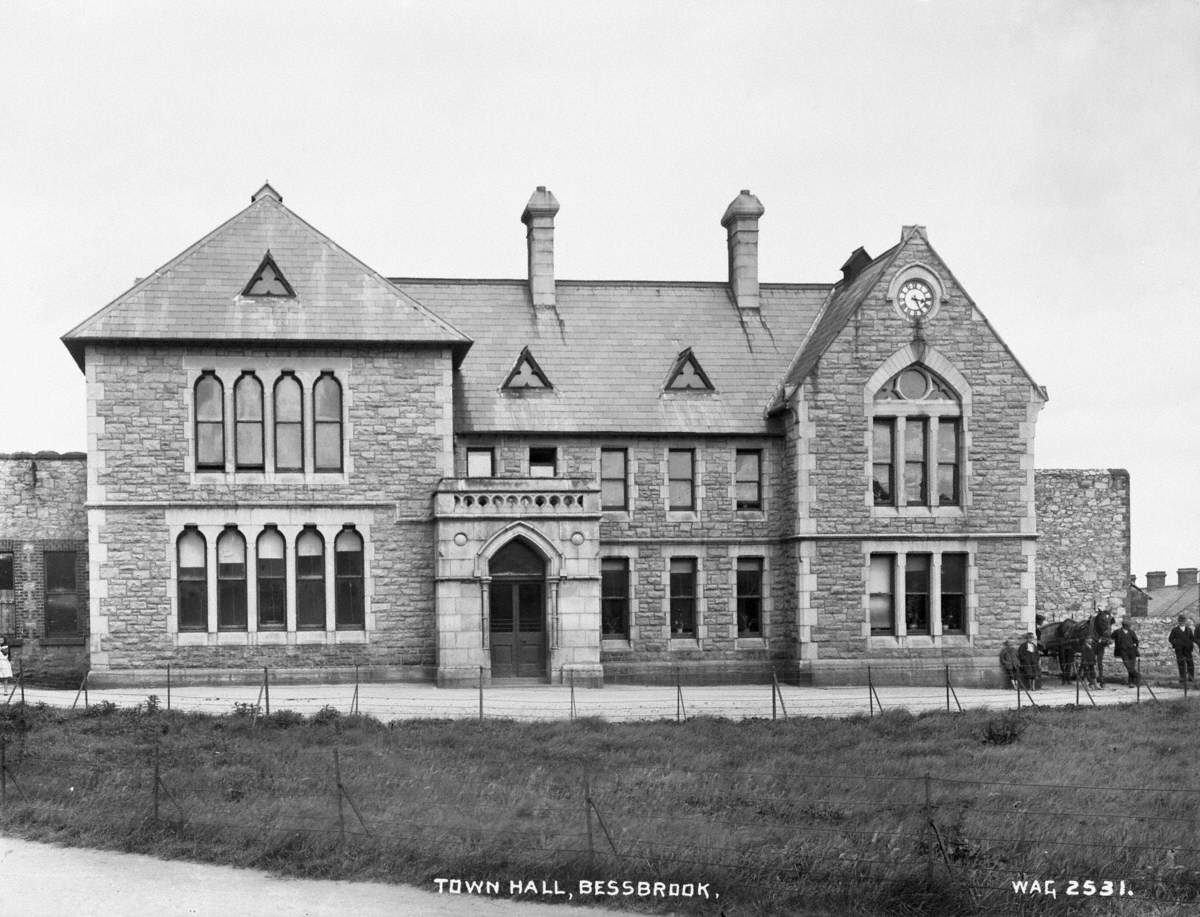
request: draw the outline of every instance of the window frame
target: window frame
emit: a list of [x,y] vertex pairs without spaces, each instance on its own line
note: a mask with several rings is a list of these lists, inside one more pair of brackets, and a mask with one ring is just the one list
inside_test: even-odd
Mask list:
[[699,639],[699,569],[698,558],[694,556],[674,556],[669,558],[668,568],[669,574],[668,598],[669,602],[669,631],[672,639]]
[[[739,512],[759,512],[764,509],[763,488],[763,466],[764,450],[760,448],[739,448],[735,450],[734,465],[734,500],[735,510]],[[755,474],[752,481],[741,478],[741,464],[740,459],[744,456],[753,456],[755,460]],[[743,501],[738,494],[740,486],[753,483],[756,497],[753,501]]]
[[[344,389],[334,370],[322,370],[313,383],[313,435],[314,473],[343,473],[345,466],[344,418],[345,414]],[[322,463],[322,430],[335,430],[338,449],[336,465]],[[337,419],[321,417],[321,400],[320,390],[328,385],[332,385],[337,394]]]
[[[465,452],[465,477],[470,478],[495,478],[495,447],[467,446]],[[484,475],[477,475],[472,472],[472,457],[486,456],[488,473]]]
[[[275,524],[265,524],[255,541],[257,613],[256,626],[259,631],[286,631],[288,615],[287,584],[287,539]],[[283,619],[277,621],[264,622],[264,608],[272,603],[263,600],[266,594],[265,586],[273,586],[269,597],[282,596],[281,610]],[[280,558],[263,558],[262,553],[263,540],[269,537],[278,540],[281,550]],[[279,561],[279,572],[269,571],[264,566],[264,561]]]
[[[194,466],[196,472],[215,471],[224,472],[226,467],[227,451],[226,445],[224,384],[215,370],[207,369],[202,371],[193,385],[193,426],[194,448]],[[209,381],[216,384],[216,403],[219,408],[219,419],[201,419],[200,386]],[[219,446],[220,460],[203,461],[201,453],[203,438],[200,431],[206,428],[213,428],[219,435]]]
[[[529,446],[528,451],[528,477],[542,479],[554,478],[558,476],[558,448],[554,446]],[[549,474],[543,473],[543,469],[549,469]],[[535,462],[535,453],[539,453],[538,458]],[[535,473],[534,468],[540,469]]]
[[[601,507],[601,511],[627,512],[629,508],[628,461],[628,449],[624,447],[617,447],[608,446],[601,447],[599,462]],[[605,456],[620,455],[621,471],[619,476],[605,475]],[[619,503],[605,501],[605,484],[613,485],[620,484],[621,499]]]
[[[764,638],[766,632],[765,621],[765,558],[761,556],[748,556],[737,556],[735,563],[735,576],[736,580],[735,601],[737,636],[740,639]],[[756,626],[752,629],[743,625],[750,617],[750,610],[752,606]],[[743,589],[744,585],[753,585],[753,589]],[[749,578],[749,581],[743,579],[743,573]]]
[[[234,432],[234,466],[236,471],[264,471],[266,464],[266,445],[264,387],[253,370],[243,370],[235,382],[233,388]],[[241,397],[243,386],[250,387],[251,385],[257,387],[257,418],[243,419]],[[243,429],[253,432],[256,426],[258,435],[258,461],[244,460],[242,441]]]
[[7,591],[15,591],[15,552],[6,549],[0,551],[0,592]]
[[[186,525],[176,539],[176,628],[178,632],[204,633],[208,631],[209,624],[208,581],[208,541],[196,525]],[[193,535],[199,542],[202,565],[198,567],[183,567],[182,562],[183,540]],[[184,583],[199,584],[186,591],[190,593],[198,591],[198,596],[194,598],[185,596]],[[199,575],[191,574],[184,576],[184,570],[194,571],[199,569]]]
[[[303,473],[305,469],[305,448],[306,444],[304,411],[305,399],[304,386],[293,370],[286,369],[281,371],[274,384],[272,392],[273,420],[273,438],[274,468],[277,473]],[[285,465],[281,463],[281,451],[279,447],[281,430],[290,431],[295,428],[299,436],[298,451],[299,463],[295,465]],[[281,420],[280,391],[285,384],[293,387],[298,398],[298,420]]]
[[[248,630],[248,576],[247,561],[248,545],[247,540],[237,525],[230,524],[224,527],[216,542],[217,560],[217,632],[244,632]],[[222,543],[235,538],[241,543],[241,565],[221,564]],[[228,572],[223,572],[222,567],[241,566],[240,576],[232,575]]]
[[[601,558],[601,640],[629,640],[631,633],[631,568],[630,559],[625,556],[606,556]],[[614,629],[607,628],[610,617],[607,610],[613,606],[617,608],[615,617],[620,619],[624,626]],[[617,590],[614,578],[618,582],[621,588]]]
[[[305,525],[297,535],[294,542],[295,616],[297,631],[315,631],[327,629],[326,574],[326,543],[324,537],[316,525]],[[314,566],[315,572],[302,567],[301,556],[316,556],[311,554],[301,555],[301,548],[309,535],[315,536],[320,546],[320,563]],[[318,582],[320,588],[313,588]],[[312,600],[312,608],[307,604]]]
[[[962,641],[972,637],[972,559],[978,548],[971,542],[946,545],[924,545],[910,549],[909,545],[886,541],[866,544],[867,558],[865,593],[866,597],[866,633],[872,638],[883,638],[889,640],[913,638],[926,641],[936,641],[946,638]],[[889,580],[888,593],[874,592],[876,561],[885,560]],[[888,628],[876,627],[874,609],[877,598],[885,600],[890,611]],[[958,627],[945,627],[948,598],[956,598]],[[921,562],[925,563],[925,592],[914,588],[914,567]],[[948,571],[956,563],[961,576],[961,592],[945,589],[952,577]]]
[[[697,503],[696,496],[696,448],[680,448],[670,447],[667,451],[667,507],[669,512],[695,512]],[[676,477],[671,458],[676,455],[686,455],[688,462],[688,477]],[[689,501],[686,505],[675,503],[675,491],[674,484],[685,482],[688,488],[688,497]]]
[[[340,630],[353,630],[362,631],[366,629],[365,604],[365,541],[353,525],[347,524],[334,536],[334,597],[335,629]],[[357,570],[345,571],[341,563],[342,556],[354,553],[358,556]],[[357,552],[339,550],[339,543],[352,537],[357,540]]]
[[[78,551],[73,549],[43,551],[43,580],[44,588],[43,607],[44,615],[43,628],[46,638],[67,638],[78,637],[83,633],[80,624],[80,597],[78,564],[79,560]],[[70,571],[71,579],[71,589],[65,589],[51,584],[51,558],[66,558],[61,569]],[[61,617],[57,611],[52,617],[51,608],[53,595],[55,603],[63,603],[71,610],[73,626],[69,629],[61,628],[57,623],[52,627],[52,618]]]

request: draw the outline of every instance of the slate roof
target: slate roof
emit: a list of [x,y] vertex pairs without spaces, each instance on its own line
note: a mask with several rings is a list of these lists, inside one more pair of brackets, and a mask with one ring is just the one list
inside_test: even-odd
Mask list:
[[[82,368],[86,343],[115,340],[133,342],[271,341],[413,343],[449,344],[461,351],[470,345],[469,339],[438,316],[433,314],[286,208],[275,190],[265,184],[246,208],[63,336],[63,341]],[[242,296],[243,291],[268,251],[296,294],[295,298]]]
[[[458,432],[569,431],[604,433],[667,432],[701,434],[749,434],[769,432],[764,411],[831,285],[760,285],[760,314],[740,314],[725,283],[556,281],[556,309],[534,312],[526,280],[459,280],[395,278],[392,282],[419,303],[465,331],[475,342],[459,367],[455,411]],[[678,355],[688,346],[714,386],[714,392],[662,391]],[[526,345],[554,389],[501,393],[500,389],[521,351]]]
[[1197,611],[1200,606],[1200,588],[1196,585],[1181,586],[1173,585],[1145,591],[1148,596],[1147,617],[1175,618],[1178,614],[1185,614],[1194,620],[1197,616]]

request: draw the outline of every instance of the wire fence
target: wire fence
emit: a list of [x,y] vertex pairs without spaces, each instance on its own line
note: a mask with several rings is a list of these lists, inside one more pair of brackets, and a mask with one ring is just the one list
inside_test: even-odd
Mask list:
[[[1147,902],[1200,907],[1200,847],[1194,809],[1176,815],[1181,794],[1196,798],[1196,788],[1137,786],[1078,786],[951,777],[667,768],[638,765],[598,774],[583,766],[520,776],[457,772],[426,760],[397,761],[369,744],[292,748],[273,759],[229,746],[200,749],[163,742],[150,715],[134,750],[94,749],[82,755],[40,745],[36,734],[0,734],[0,810],[4,818],[64,826],[84,824],[125,832],[155,832],[194,844],[251,845],[302,855],[351,850],[357,859],[444,864],[508,863],[520,877],[534,867],[567,877],[615,876],[624,883],[705,884],[723,894],[772,895],[778,900],[884,883],[923,881],[975,904],[1046,896],[1048,881],[1057,896],[1094,897],[1141,914]],[[490,871],[499,895],[513,891]]]
[[575,684],[569,669],[559,673],[555,684],[538,686],[533,690],[490,681],[481,668],[473,687],[438,689],[427,683],[382,682],[355,665],[343,684],[298,684],[281,679],[280,673],[268,667],[222,671],[219,683],[195,684],[196,673],[165,667],[156,685],[93,689],[86,674],[72,693],[28,686],[21,672],[3,695],[3,703],[40,702],[83,709],[99,703],[133,708],[151,702],[166,709],[225,714],[234,706],[263,715],[284,709],[312,715],[329,706],[348,714],[368,714],[385,720],[418,718],[551,720],[595,717],[612,721],[686,720],[700,715],[738,719],[874,715],[902,708],[914,713],[962,711],[968,707],[1015,708],[1073,704],[1084,707],[1115,703],[1141,703],[1196,694],[1186,683],[1177,689],[1143,676],[1134,683],[1091,687],[1075,668],[1064,676],[1043,672],[1038,681],[1016,682],[1016,688],[980,688],[980,671],[975,665],[903,661],[874,663],[866,667],[866,684],[829,685],[818,689],[785,683],[774,671],[759,665],[721,669],[726,682],[718,687],[685,666],[664,672],[655,685],[609,684],[601,691]]

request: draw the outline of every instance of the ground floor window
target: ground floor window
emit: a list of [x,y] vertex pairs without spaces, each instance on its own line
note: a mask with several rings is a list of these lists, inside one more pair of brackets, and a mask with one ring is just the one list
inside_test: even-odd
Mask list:
[[337,536],[334,543],[335,563],[335,612],[336,626],[340,629],[362,629],[365,625],[364,590],[363,581],[363,539],[352,526],[346,526]]
[[754,557],[742,557],[737,559],[737,620],[739,637],[751,638],[762,636],[763,584],[763,559]]
[[630,603],[629,586],[629,562],[627,558],[602,558],[601,563],[601,615],[602,637],[628,639]]
[[44,553],[45,583],[45,632],[47,637],[67,637],[79,635],[79,601],[76,570],[76,551],[49,551]]
[[670,563],[670,616],[671,636],[676,637],[696,637],[697,613],[697,562],[695,558],[671,558]]
[[867,580],[869,632],[874,636],[916,636],[965,635],[967,631],[967,577],[970,556],[964,552],[879,552],[870,554]]

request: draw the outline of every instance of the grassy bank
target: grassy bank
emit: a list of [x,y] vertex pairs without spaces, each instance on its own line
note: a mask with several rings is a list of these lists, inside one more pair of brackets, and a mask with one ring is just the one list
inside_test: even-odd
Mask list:
[[[921,716],[893,713],[872,719],[610,724],[587,720],[546,724],[409,721],[386,724],[329,710],[309,720],[284,712],[264,720],[241,713],[220,717],[94,707],[85,714],[19,706],[0,710],[5,766],[0,827],[32,837],[265,868],[303,875],[407,882],[432,889],[438,877],[498,883],[506,897],[514,880],[573,892],[581,880],[630,881],[635,894],[615,896],[621,906],[715,915],[829,913],[873,914],[1070,913],[1186,914],[1200,909],[1200,798],[1195,777],[1198,716],[1194,702],[1120,708]],[[707,885],[709,897],[638,897],[637,881]],[[1123,882],[1134,896],[1104,898],[1066,895],[1070,879]],[[1014,894],[1012,881],[1055,879],[1058,899],[1037,891]]]

